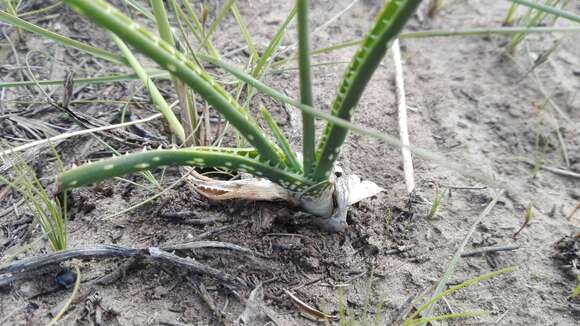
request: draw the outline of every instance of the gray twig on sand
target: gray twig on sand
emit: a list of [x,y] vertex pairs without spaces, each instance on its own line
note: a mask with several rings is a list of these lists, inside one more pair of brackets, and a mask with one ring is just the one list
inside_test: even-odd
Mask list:
[[234,244],[225,242],[213,241],[194,241],[185,243],[169,245],[164,245],[163,248],[165,250],[185,250],[208,249],[225,249],[237,252],[243,254],[253,256],[257,256],[266,257],[259,253],[252,251],[251,249]]
[[[573,178],[580,179],[580,173],[576,173],[568,170],[551,167],[543,165],[540,165],[540,169],[559,175]],[[521,161],[531,166],[535,166],[536,164],[532,162],[525,160]]]
[[215,241],[192,241],[192,242],[163,246],[163,250],[171,251],[176,250],[191,250],[194,255],[199,254],[209,256],[224,255],[233,256],[237,258],[245,258],[250,260],[257,267],[264,269],[271,270],[277,267],[270,262],[267,262],[262,259],[268,257],[245,247],[230,243]]
[[0,267],[0,277],[4,273],[3,281],[9,281],[17,275],[19,279],[26,274],[34,275],[34,271],[72,259],[87,258],[116,257],[130,258],[135,257],[189,270],[195,273],[204,274],[212,277],[225,283],[235,285],[246,285],[242,280],[222,271],[190,259],[180,257],[155,247],[143,249],[138,249],[116,245],[95,245],[91,247],[65,250],[44,256],[26,258],[22,260],[14,262],[6,266]]
[[485,247],[470,251],[462,253],[460,257],[468,257],[480,255],[490,253],[505,251],[509,251],[516,250],[520,248],[520,246],[516,245],[508,245],[506,246],[497,246]]

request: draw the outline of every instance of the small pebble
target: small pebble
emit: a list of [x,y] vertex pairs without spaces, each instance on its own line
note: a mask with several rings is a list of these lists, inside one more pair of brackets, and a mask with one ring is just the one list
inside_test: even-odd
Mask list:
[[56,283],[66,288],[66,289],[70,289],[74,284],[76,280],[76,274],[72,271],[70,269],[66,269],[60,273],[56,276]]

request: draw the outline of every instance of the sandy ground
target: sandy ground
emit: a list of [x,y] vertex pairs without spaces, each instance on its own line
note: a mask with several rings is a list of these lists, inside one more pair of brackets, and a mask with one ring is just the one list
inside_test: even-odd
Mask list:
[[[253,203],[206,203],[182,185],[141,207],[118,216],[110,217],[153,194],[118,180],[74,191],[75,206],[70,227],[70,247],[106,243],[136,247],[163,246],[202,238],[239,244],[260,254],[259,263],[247,257],[220,252],[190,252],[186,255],[243,279],[249,286],[236,292],[208,277],[194,276],[155,264],[135,263],[108,282],[94,283],[95,278],[116,273],[125,262],[114,258],[74,262],[82,271],[81,294],[100,294],[100,305],[83,299],[68,312],[61,324],[90,325],[94,320],[93,310],[101,310],[105,325],[216,325],[207,297],[223,315],[223,323],[232,325],[244,308],[243,300],[257,284],[263,283],[264,302],[281,325],[317,324],[303,317],[284,291],[291,290],[299,299],[336,315],[340,302],[346,303],[350,315],[364,316],[367,297],[370,317],[378,317],[382,324],[391,324],[403,309],[425,302],[470,227],[495,193],[481,183],[428,160],[415,158],[416,194],[432,202],[436,189],[450,189],[435,217],[428,217],[431,206],[420,201],[409,204],[405,189],[400,151],[376,140],[351,134],[339,160],[346,171],[374,181],[388,191],[352,207],[346,234],[325,234],[308,224],[308,219],[281,204]],[[471,168],[478,168],[492,175],[509,190],[477,228],[465,251],[491,246],[519,246],[518,250],[461,258],[448,284],[454,284],[503,267],[517,266],[517,271],[462,290],[446,299],[435,312],[486,311],[481,317],[447,324],[560,325],[579,324],[580,303],[567,299],[576,284],[573,262],[578,261],[579,241],[570,237],[578,233],[580,213],[568,218],[580,199],[580,180],[540,170],[535,176],[526,161],[580,173],[580,141],[577,124],[580,119],[580,35],[576,34],[531,35],[512,57],[505,57],[506,36],[430,38],[402,41],[411,142]],[[74,70],[78,77],[124,71],[27,34],[24,44],[17,45],[16,57],[2,35],[0,81],[18,80],[26,61],[39,79],[63,77],[64,67]],[[15,146],[23,139],[55,135],[73,124],[50,106],[35,88],[21,88],[3,90],[0,119],[0,138]],[[0,317],[2,325],[39,325],[48,323],[50,310],[68,298],[71,293],[54,283],[57,270],[1,288]],[[393,64],[390,53],[368,87],[355,116],[355,122],[394,135],[398,133]],[[406,29],[417,30],[500,26],[509,5],[507,1],[462,1],[443,10],[432,19],[419,14]],[[0,254],[7,256],[32,243],[26,256],[46,254],[48,246],[38,239],[41,234],[17,196],[8,192],[1,200]],[[363,36],[380,5],[379,1],[364,0],[358,2],[336,22],[314,34],[315,49]],[[239,1],[239,7],[259,48],[265,47],[290,8],[291,1]],[[317,57],[315,63],[332,63],[315,68],[315,105],[327,110],[345,65],[355,49],[348,48]],[[142,104],[127,107],[140,118],[154,112],[138,82],[75,86],[74,99],[125,100],[132,95]],[[103,33],[62,7],[47,19],[34,20],[37,24],[94,44],[111,48]],[[66,165],[104,156],[101,146],[91,137],[81,137],[58,145]],[[243,46],[243,40],[232,17],[227,17],[213,40],[224,54]],[[111,123],[123,108],[122,103],[74,104],[73,109]],[[316,1],[312,8],[312,26],[321,26],[351,1]],[[298,98],[296,70],[268,74],[267,84]],[[52,177],[56,171],[54,163],[46,163],[51,150],[27,153],[41,177]],[[266,103],[290,135],[293,128],[286,110],[281,104],[259,95],[254,104]],[[556,43],[560,44],[546,63],[529,73],[531,60]],[[156,137],[151,144],[167,141],[160,122],[146,125],[145,130]],[[554,112],[546,103],[534,74],[569,120]],[[144,145],[139,138],[123,143],[111,141],[118,149],[133,151]],[[533,207],[533,221],[514,239],[530,203]],[[571,164],[567,167],[556,132],[559,128]],[[286,47],[295,42],[294,24],[283,42]],[[216,219],[209,225],[194,225],[189,218]],[[248,59],[240,51],[229,60],[241,65]],[[178,178],[178,170],[167,171],[166,185]],[[160,82],[168,97],[174,97],[168,82]],[[186,219],[170,218],[174,212],[189,212]],[[0,29],[13,39],[16,32],[0,24]],[[579,13],[580,7],[574,1],[568,9]],[[60,87],[50,87],[57,98],[62,91]],[[219,233],[213,231],[229,224],[234,226]],[[35,132],[23,130],[22,120]],[[14,100],[38,102],[29,106]],[[134,175],[131,179],[143,183],[142,178]]]

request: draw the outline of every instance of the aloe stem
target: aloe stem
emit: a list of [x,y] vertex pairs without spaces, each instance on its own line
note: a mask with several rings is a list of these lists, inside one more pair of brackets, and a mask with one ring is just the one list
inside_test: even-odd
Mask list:
[[[392,0],[384,7],[373,27],[354,57],[350,65],[347,69],[340,84],[338,93],[332,105],[332,114],[347,121],[351,119],[352,113],[372,76],[387,51],[390,41],[396,37],[421,2],[416,0]],[[344,128],[328,123],[319,144],[316,157],[318,162],[313,177],[317,181],[322,181],[329,177],[342,145],[345,141],[348,130]]]
[[[298,46],[299,54],[299,69],[300,85],[301,103],[313,107],[312,90],[312,82],[310,56],[308,13],[308,0],[297,0],[296,6],[297,10],[298,26],[298,34],[299,42]],[[302,112],[303,136],[303,166],[304,172],[307,177],[311,175],[313,170],[313,165],[315,150],[315,125],[314,116],[306,112]]]

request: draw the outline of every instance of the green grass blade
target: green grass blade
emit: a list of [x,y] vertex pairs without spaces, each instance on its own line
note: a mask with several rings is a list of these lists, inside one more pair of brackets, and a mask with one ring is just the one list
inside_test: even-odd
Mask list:
[[[139,79],[138,75],[134,73],[129,74],[123,74],[107,76],[83,78],[74,78],[74,83],[78,85],[83,84],[97,84],[117,82],[127,81]],[[65,80],[40,80],[38,81],[22,81],[4,82],[0,82],[0,89],[5,88],[19,87],[33,85],[60,85],[64,84]],[[157,69],[146,69],[145,72],[150,78],[161,78],[166,79],[170,77],[166,71]]]
[[[195,26],[190,25],[193,29],[197,30],[198,40],[201,44],[206,44],[206,50],[208,54],[215,58],[219,58],[219,52],[215,48],[210,39],[204,42],[205,38],[204,33],[205,33],[204,28],[201,22],[197,16],[191,5],[188,0],[182,0],[183,5],[184,5],[189,16]],[[186,21],[189,23],[189,20]]]
[[287,27],[293,19],[297,11],[295,6],[290,12],[284,21],[279,27],[274,36],[265,50],[263,54],[258,61],[252,72],[252,76],[256,77],[260,77],[266,65],[271,58],[275,51],[279,48]]
[[[203,38],[199,33],[201,32],[195,27],[194,27],[188,16],[184,13],[182,9],[175,0],[169,0],[168,2],[181,30],[182,28],[181,26],[184,22],[188,29],[197,41],[200,42]],[[191,49],[190,43],[186,35],[182,31],[184,40],[187,44]]]
[[[332,114],[347,121],[351,119],[352,113],[372,76],[387,51],[390,41],[394,39],[417,8],[421,1],[413,0],[392,0],[383,8],[370,32],[355,55],[340,84],[338,93],[332,105]],[[316,155],[317,163],[313,178],[318,181],[326,180],[330,175],[342,145],[345,141],[348,129],[328,123],[323,133]]]
[[0,21],[7,23],[26,31],[31,32],[43,37],[76,49],[102,59],[112,62],[126,65],[126,62],[122,56],[116,55],[105,50],[71,39],[67,37],[50,31],[28,22],[3,11],[0,11]]
[[24,17],[28,16],[39,15],[43,13],[48,12],[62,5],[63,1],[62,0],[58,0],[52,4],[46,6],[38,9],[34,9],[26,12],[19,13],[17,17]]
[[279,149],[266,138],[255,122],[225,90],[195,64],[188,60],[186,56],[131,20],[119,11],[102,0],[67,0],[66,3],[98,24],[108,29],[119,36],[122,40],[131,45],[169,71],[191,87],[228,120],[260,153],[263,159],[276,166],[281,161]]
[[183,144],[186,138],[183,126],[181,124],[178,119],[153,82],[147,74],[144,69],[129,49],[122,40],[112,33],[108,33],[111,38],[117,45],[133,69],[145,86],[150,96],[152,101],[156,106],[159,112],[162,113],[170,128],[180,140]]
[[[179,99],[179,104],[181,111],[181,116],[183,124],[179,124],[184,132],[185,137],[180,139],[182,144],[191,145],[197,144],[198,138],[196,136],[194,131],[197,125],[197,112],[193,109],[193,104],[189,95],[189,91],[181,81],[176,77],[172,75],[172,82]],[[171,28],[165,7],[162,0],[151,0],[153,11],[161,39],[173,47],[175,47],[175,40],[171,31]],[[186,128],[182,128],[184,124]]]
[[[414,39],[438,37],[486,36],[497,35],[508,35],[520,33],[570,33],[575,33],[580,32],[580,27],[492,27],[488,28],[468,28],[460,30],[430,30],[410,32],[405,32],[398,35],[398,39]],[[336,50],[357,46],[363,43],[363,40],[352,40],[311,51],[311,56],[330,53]],[[283,60],[277,61],[271,65],[277,67],[284,65],[298,58],[295,56]]]
[[428,318],[423,318],[415,319],[402,325],[406,326],[420,326],[432,324],[432,322],[453,319],[462,319],[479,317],[486,314],[482,311],[468,311],[466,312],[450,313],[436,316]]
[[[552,25],[554,24],[558,17],[559,16],[551,16],[547,13],[543,11],[532,9],[534,8],[529,8],[525,15],[518,19],[518,23],[527,27],[534,27],[547,24]],[[517,46],[525,39],[528,34],[527,32],[524,32],[513,35],[507,47],[507,51],[513,54]],[[568,1],[564,1],[556,0],[552,1],[548,0],[545,3],[553,7],[558,6],[558,5],[563,8],[567,5]],[[544,21],[548,16],[553,18],[552,22],[545,23]],[[511,5],[517,5],[515,2]]]
[[243,37],[247,45],[250,52],[251,57],[258,58],[259,56],[252,38],[247,28],[247,23],[246,23],[237,6],[235,2],[231,8],[232,13],[239,27]]
[[466,287],[482,282],[491,278],[497,276],[507,273],[513,272],[518,269],[515,267],[508,267],[499,270],[475,277],[463,282],[459,285],[453,286],[446,290],[433,297],[427,302],[415,310],[413,314],[407,319],[403,325],[413,325],[413,322],[419,317],[422,312],[436,302],[445,297]]
[[208,42],[211,38],[213,34],[221,23],[223,19],[230,10],[233,4],[234,5],[235,4],[235,0],[228,0],[220,10],[218,14],[215,19],[210,26],[209,30],[208,30],[202,43],[202,47],[206,47]]
[[[4,8],[14,17],[18,17],[16,10],[11,0],[3,0],[2,3],[4,4],[3,8]],[[20,28],[16,28],[18,39],[22,39],[22,32]]]
[[154,15],[145,7],[138,2],[134,0],[123,0],[124,2],[128,4],[135,9],[140,13],[147,18],[152,21],[156,20],[155,19]]
[[291,191],[300,192],[312,186],[311,182],[305,179],[300,175],[286,169],[281,165],[275,167],[260,161],[258,157],[252,157],[247,150],[242,150],[239,155],[237,149],[225,150],[218,148],[188,148],[183,149],[157,150],[130,154],[76,167],[60,175],[57,181],[57,190],[62,191],[112,178],[121,176],[140,171],[149,170],[169,166],[178,166],[211,167],[239,171],[266,178]]
[[[445,287],[449,279],[453,273],[457,264],[459,261],[466,245],[468,244],[472,236],[481,222],[491,211],[504,192],[503,190],[499,190],[494,197],[480,214],[473,224],[471,226],[461,243],[455,252],[448,265],[444,274],[439,281],[436,287],[432,296],[434,298],[438,297]],[[434,304],[429,304],[425,309],[425,316],[429,318],[434,307]]]
[[261,113],[264,119],[270,128],[273,134],[276,139],[279,146],[284,153],[287,160],[287,165],[294,170],[301,173],[303,172],[302,167],[290,145],[286,137],[284,136],[282,131],[269,112],[265,107],[261,107]]
[[503,25],[505,26],[509,26],[513,25],[514,18],[518,8],[518,4],[514,3],[512,3],[512,4],[508,10],[508,12],[505,19],[504,20]]
[[511,0],[512,2],[520,4],[550,14],[563,18],[573,21],[580,24],[580,16],[573,13],[539,3],[533,2],[526,0]]
[[13,162],[14,180],[9,180],[0,175],[0,184],[4,184],[9,186],[21,195],[29,206],[36,222],[40,225],[43,232],[48,239],[51,247],[53,251],[65,250],[67,246],[67,235],[66,192],[64,195],[65,202],[61,203],[56,200],[52,200],[50,195],[49,195],[31,167],[16,153],[12,153],[9,155],[0,155],[0,162],[8,161]]
[[[301,98],[301,103],[313,107],[312,82],[312,76],[311,72],[309,36],[308,9],[309,0],[297,0],[298,37],[300,90]],[[303,142],[303,164],[304,172],[307,177],[311,175],[314,167],[315,145],[315,123],[314,116],[306,112],[302,112]]]

